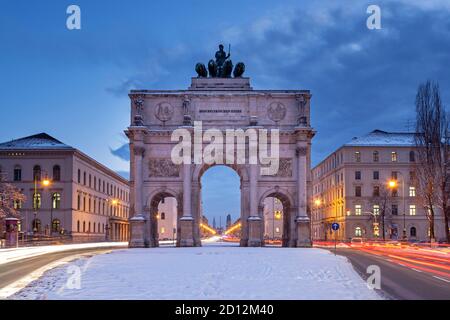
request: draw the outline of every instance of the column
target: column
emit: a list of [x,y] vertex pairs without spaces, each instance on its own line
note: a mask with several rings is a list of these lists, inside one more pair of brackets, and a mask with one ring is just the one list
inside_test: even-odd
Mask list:
[[308,149],[303,143],[298,143],[296,152],[298,173],[297,174],[297,196],[298,208],[296,220],[297,228],[297,247],[308,247],[312,246],[311,239],[310,220],[307,214],[307,190],[308,168],[307,159],[308,153]]
[[131,228],[131,234],[129,243],[129,247],[135,248],[144,247],[146,246],[145,235],[145,227],[146,219],[143,213],[143,205],[142,207],[143,200],[142,191],[143,187],[142,182],[143,167],[142,169],[143,158],[145,150],[143,146],[133,146],[134,160],[134,182],[133,186],[134,190],[134,216],[129,219]]
[[191,206],[191,179],[191,164],[190,163],[186,164],[183,164],[183,213],[180,219],[180,247],[189,247],[194,246],[194,234],[193,230],[194,226],[194,218],[192,217]]
[[250,166],[250,215],[248,219],[249,235],[248,246],[257,247],[262,245],[261,230],[261,218],[258,214],[258,201],[257,197],[258,179],[258,165],[252,163]]

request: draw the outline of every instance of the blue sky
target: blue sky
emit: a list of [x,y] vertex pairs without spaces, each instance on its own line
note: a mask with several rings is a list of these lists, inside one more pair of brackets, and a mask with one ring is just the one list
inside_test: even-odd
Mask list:
[[[110,1],[72,1],[54,0],[42,1],[2,0],[0,14],[0,82],[2,121],[0,132],[1,141],[45,131],[64,142],[76,147],[115,170],[128,171],[128,163],[122,147],[127,141],[122,132],[129,123],[128,90],[136,88],[153,89],[187,89],[196,61],[209,61],[219,43],[231,43],[233,59],[246,62],[246,75],[251,77],[253,87],[260,89],[310,89],[312,93],[312,124],[318,132],[313,142],[313,163],[317,162],[352,137],[363,134],[376,128],[395,131],[407,131],[407,123],[414,119],[414,97],[418,84],[428,79],[439,81],[446,106],[450,101],[450,2],[445,0],[349,1],[232,0],[214,3],[206,0],[178,1]],[[230,213],[236,218],[239,211],[239,182],[234,174],[219,168],[204,177],[204,207],[209,218]],[[72,31],[66,29],[66,9],[71,3],[81,6],[82,30]],[[368,4],[379,4],[382,15],[382,30],[368,30],[366,26]],[[217,201],[217,189],[227,202]],[[221,189],[217,181],[225,181]]]

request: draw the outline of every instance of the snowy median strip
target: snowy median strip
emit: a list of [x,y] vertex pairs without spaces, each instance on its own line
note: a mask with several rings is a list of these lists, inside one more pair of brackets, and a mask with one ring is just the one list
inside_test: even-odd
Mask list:
[[28,258],[50,253],[61,252],[70,250],[85,249],[91,249],[108,247],[117,246],[126,246],[129,244],[126,242],[101,242],[99,243],[89,243],[77,244],[57,245],[45,246],[27,247],[23,247],[8,249],[0,249],[0,265]]
[[[85,257],[71,262],[64,266],[54,268],[22,290],[11,297],[13,299],[180,299],[235,299],[239,300],[284,299],[381,299],[380,295],[359,276],[345,257],[335,256],[326,250],[320,249],[278,248],[245,248],[225,246],[220,247],[217,243],[213,245],[207,244],[199,248],[164,248],[121,250],[115,250],[108,254]],[[80,270],[75,275],[72,270]]]

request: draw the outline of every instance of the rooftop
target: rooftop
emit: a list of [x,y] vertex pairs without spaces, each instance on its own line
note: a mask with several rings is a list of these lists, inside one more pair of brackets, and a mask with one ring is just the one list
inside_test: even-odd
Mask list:
[[70,146],[65,144],[49,135],[45,133],[41,133],[29,136],[23,138],[17,139],[2,143],[0,143],[0,150],[6,150],[29,149],[40,149],[38,150],[46,149],[48,150],[61,149],[69,150],[74,149]]
[[343,145],[346,146],[376,146],[380,147],[385,146],[398,146],[411,147],[415,145],[414,136],[416,134],[409,132],[388,132],[380,130],[375,130],[363,136],[353,138],[350,142]]

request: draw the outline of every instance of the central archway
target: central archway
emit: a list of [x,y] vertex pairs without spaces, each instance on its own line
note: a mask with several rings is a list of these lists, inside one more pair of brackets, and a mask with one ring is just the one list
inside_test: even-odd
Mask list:
[[212,167],[221,166],[225,166],[232,169],[239,177],[240,181],[240,210],[239,214],[241,223],[241,229],[240,246],[248,246],[248,225],[247,220],[249,216],[249,179],[247,169],[244,165],[233,165],[219,164],[209,165],[203,164],[195,166],[192,176],[192,195],[193,193],[192,204],[195,224],[194,233],[194,241],[199,244],[201,243],[200,234],[200,226],[199,221],[202,221],[202,184],[201,180],[206,171]]

